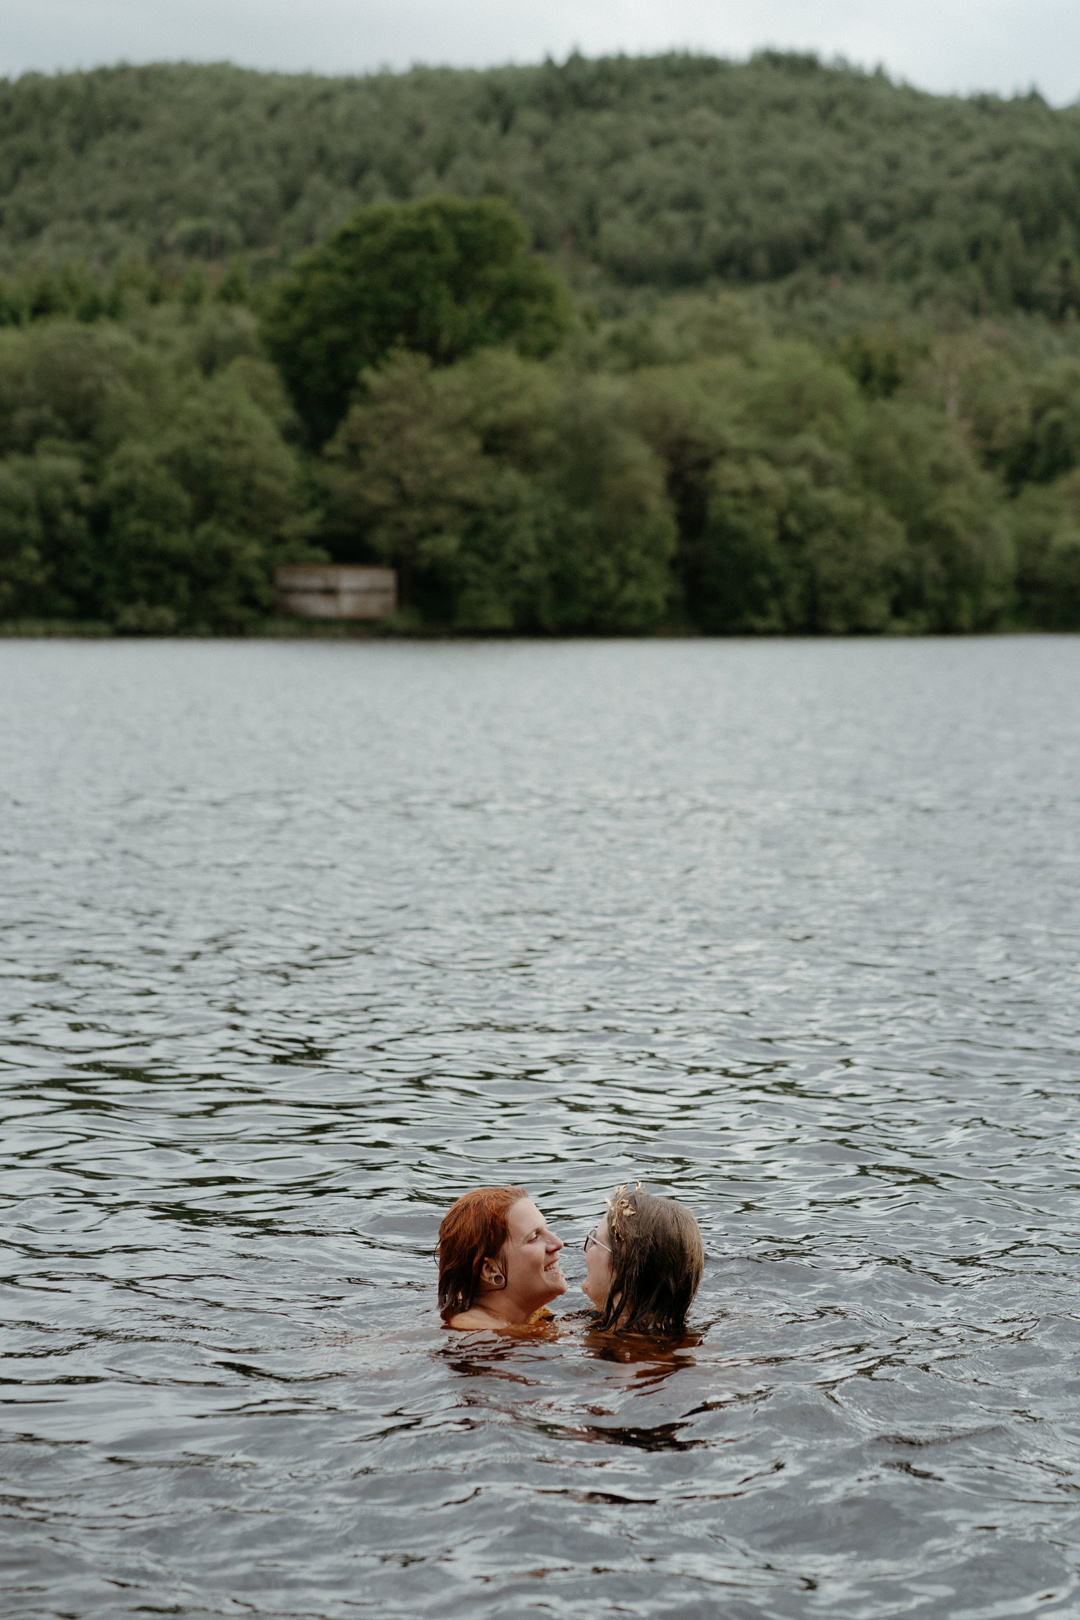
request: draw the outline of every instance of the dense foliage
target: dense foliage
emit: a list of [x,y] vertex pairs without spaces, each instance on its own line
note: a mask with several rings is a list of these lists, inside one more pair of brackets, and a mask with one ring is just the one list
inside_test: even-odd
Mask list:
[[0,84],[0,265],[83,258],[100,270],[135,249],[156,267],[178,276],[186,260],[244,257],[256,270],[282,266],[295,251],[326,238],[359,204],[449,193],[470,197],[501,193],[522,213],[538,246],[617,283],[685,285],[716,276],[740,282],[769,281],[801,272],[884,279],[917,304],[947,296],[971,311],[1036,307],[1057,318],[1080,303],[1080,109],[1052,110],[1035,95],[1017,99],[937,97],[808,57],[763,53],[746,64],[690,56],[584,61],[485,71],[424,70],[356,79],[267,75],[221,66],[122,67]]
[[669,299],[653,314],[578,329],[569,343],[545,361],[492,345],[445,366],[401,347],[359,377],[348,411],[321,453],[303,452],[301,427],[275,369],[260,353],[256,318],[244,306],[208,299],[130,306],[126,321],[51,318],[0,334],[0,619],[93,621],[128,631],[245,631],[270,625],[274,564],[309,557],[391,562],[400,572],[404,626],[470,631],[636,633],[667,628],[720,633],[950,632],[1017,626],[1080,628],[1080,365],[1063,340],[1050,356],[1000,326],[902,344],[887,327],[831,347],[778,333],[742,294]]
[[[333,81],[181,67],[112,70],[0,87],[0,484],[0,621],[94,623],[124,632],[244,632],[274,627],[273,568],[282,560],[390,561],[398,570],[403,604],[397,628],[545,633],[859,633],[1080,628],[1080,115],[1026,100],[936,98],[807,59],[766,55],[743,67],[688,57]],[[576,284],[575,309],[554,265]]]
[[379,364],[396,346],[427,355],[434,363],[448,364],[484,345],[506,343],[535,356],[552,352],[572,323],[572,305],[564,284],[540,259],[528,253],[528,235],[519,216],[503,200],[437,197],[414,203],[362,207],[321,246],[302,255],[270,295],[263,320],[263,334],[271,357],[277,362],[314,443],[324,443],[344,415],[361,370]]
[[368,383],[325,453],[326,537],[337,556],[370,556],[397,566],[406,599],[422,617],[463,629],[636,631],[657,626],[667,617],[676,526],[664,489],[663,467],[630,422],[626,392],[608,380],[557,370],[502,352],[489,352],[437,372],[423,356],[401,355]]
[[595,366],[544,366],[494,351],[438,372],[420,357],[403,356],[372,377],[325,453],[323,537],[338,557],[390,561],[399,568],[408,598],[422,617],[463,629],[638,631],[671,623],[718,633],[970,630],[1002,624],[1016,606],[1013,544],[999,485],[937,401],[913,389],[886,400],[867,398],[842,362],[804,343],[763,338],[754,349],[613,373]]
[[171,309],[128,330],[106,321],[91,326],[59,319],[0,334],[0,618],[101,621],[129,631],[242,631],[271,608],[273,563],[307,556],[296,456],[283,435],[291,417],[279,378],[257,351],[251,315],[216,307],[186,323]]

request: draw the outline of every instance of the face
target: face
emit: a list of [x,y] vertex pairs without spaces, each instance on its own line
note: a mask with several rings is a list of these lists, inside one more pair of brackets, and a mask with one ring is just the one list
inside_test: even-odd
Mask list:
[[586,1255],[586,1276],[582,1285],[583,1291],[596,1307],[602,1310],[607,1301],[612,1275],[608,1221],[606,1215],[596,1229],[595,1240],[590,1242]]
[[503,1254],[506,1270],[507,1294],[525,1307],[536,1309],[566,1292],[567,1283],[558,1260],[563,1242],[548,1230],[543,1216],[531,1200],[520,1200],[508,1211],[507,1222],[509,1235]]

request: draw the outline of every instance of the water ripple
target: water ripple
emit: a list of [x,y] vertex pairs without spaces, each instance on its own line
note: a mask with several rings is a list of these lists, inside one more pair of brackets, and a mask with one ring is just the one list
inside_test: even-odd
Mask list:
[[[195,1617],[482,1616],[1008,1620],[1080,1609],[1080,1237],[1080,924],[1080,642],[1033,638],[905,643],[308,644],[0,643],[0,1106],[4,1119],[1,1608],[26,1620],[173,1612]],[[599,1339],[573,1316],[535,1343],[441,1333],[432,1309],[432,1247],[440,1213],[470,1183],[523,1179],[561,1234],[578,1244],[613,1183],[633,1175],[684,1198],[700,1215],[709,1257],[691,1335],[677,1348]]]

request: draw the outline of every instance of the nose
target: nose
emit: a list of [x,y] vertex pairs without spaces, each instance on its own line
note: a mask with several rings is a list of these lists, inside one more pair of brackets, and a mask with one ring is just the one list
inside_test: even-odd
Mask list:
[[546,1231],[546,1248],[554,1252],[561,1250],[564,1245],[563,1240],[559,1239],[552,1231]]

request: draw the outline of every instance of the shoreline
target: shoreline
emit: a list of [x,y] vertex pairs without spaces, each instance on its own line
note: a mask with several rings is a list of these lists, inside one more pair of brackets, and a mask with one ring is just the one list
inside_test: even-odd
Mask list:
[[387,626],[368,622],[274,621],[251,628],[228,631],[179,630],[171,633],[131,631],[96,621],[33,620],[0,622],[0,640],[97,640],[195,642],[235,641],[268,642],[293,641],[422,642],[534,642],[639,641],[792,642],[796,641],[849,642],[1000,639],[1005,637],[1064,638],[1080,636],[1080,630],[1007,624],[965,631],[918,630],[892,627],[880,632],[768,632],[708,633],[692,627],[668,626],[645,632],[585,632],[578,634],[452,628],[447,626]]

